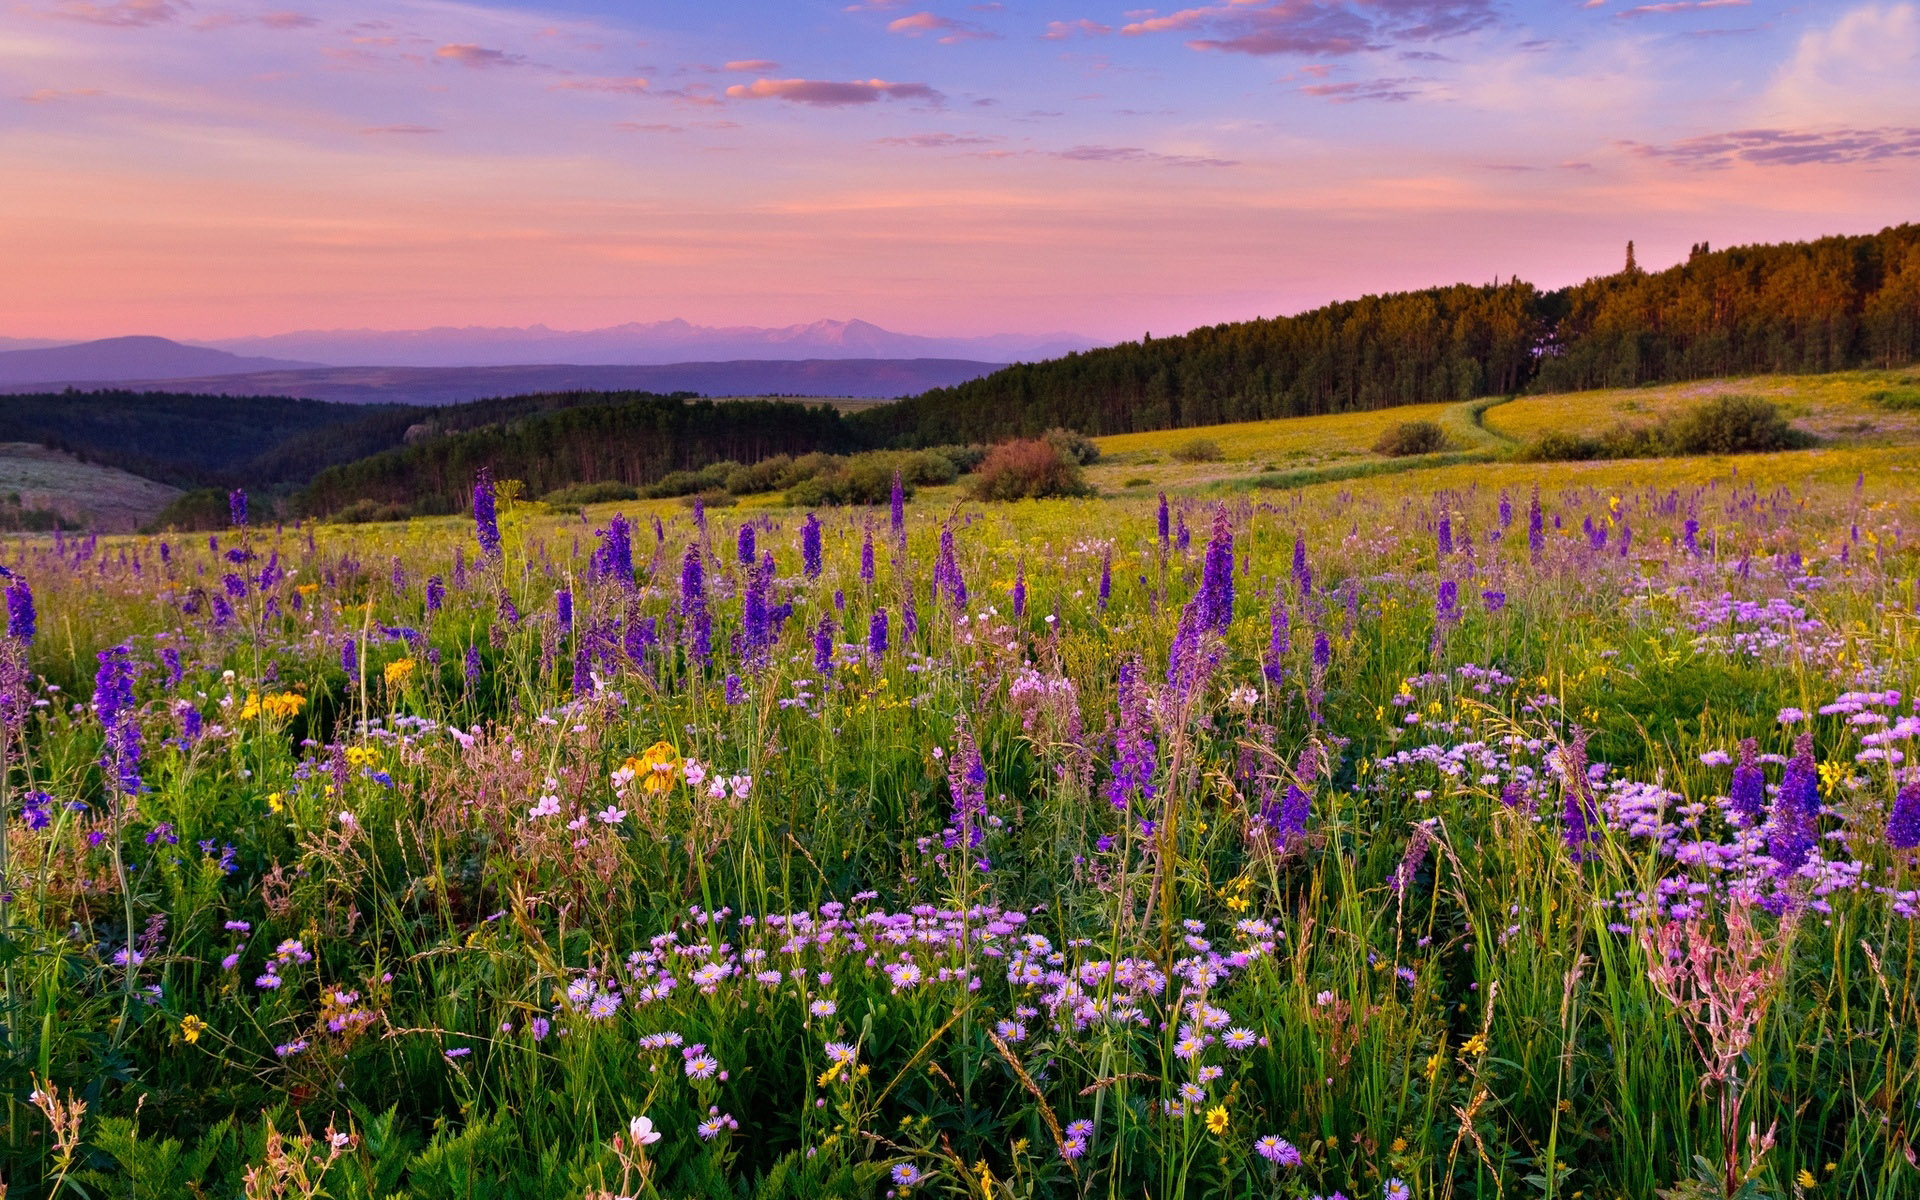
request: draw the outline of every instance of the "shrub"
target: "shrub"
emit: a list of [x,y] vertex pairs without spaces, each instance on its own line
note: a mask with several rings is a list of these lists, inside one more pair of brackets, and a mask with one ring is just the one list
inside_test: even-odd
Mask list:
[[1728,454],[1766,452],[1799,448],[1811,443],[1807,435],[1795,429],[1774,404],[1759,397],[1731,395],[1716,397],[1667,424],[1663,434],[1671,452],[1682,454]]
[[959,474],[968,474],[977,469],[988,453],[987,447],[979,444],[970,444],[964,445],[953,444],[934,447],[930,452],[942,456],[952,463]]
[[775,455],[752,464],[738,467],[729,472],[724,484],[725,490],[735,495],[743,495],[773,491],[780,487],[782,479],[792,470],[793,460],[789,455]]
[[723,489],[715,488],[681,496],[681,503],[690,509],[697,502],[708,508],[722,508],[738,505],[738,498]]
[[741,465],[730,461],[722,461],[696,470],[671,472],[643,491],[648,498],[668,498],[688,496],[698,493],[723,489],[728,478]]
[[218,489],[204,488],[186,492],[174,498],[152,519],[151,528],[156,531],[171,530],[184,532],[222,530],[228,528],[231,522],[228,494]]
[[1137,476],[1126,479],[1122,485],[1125,488],[1130,488],[1151,486],[1154,482],[1152,478],[1143,476]]
[[543,501],[551,508],[559,510],[570,510],[593,504],[639,499],[640,491],[634,486],[614,481],[602,481],[590,483],[579,483],[547,493]]
[[381,504],[369,498],[363,498],[324,519],[330,524],[356,524],[404,521],[412,515],[408,506],[393,503]]
[[1402,457],[1438,453],[1452,447],[1443,429],[1433,420],[1415,420],[1396,423],[1384,432],[1372,449],[1377,453],[1392,457]]
[[1101,453],[1096,443],[1090,438],[1076,431],[1055,427],[1043,434],[1043,438],[1065,454],[1071,457],[1081,466],[1092,465],[1099,460]]
[[993,447],[974,476],[971,491],[974,498],[982,500],[1007,500],[1085,495],[1088,491],[1079,464],[1055,444],[1045,439],[1009,441]]
[[1204,438],[1193,438],[1178,445],[1172,451],[1172,457],[1177,461],[1187,463],[1216,462],[1224,459],[1224,454],[1220,446],[1214,441]]

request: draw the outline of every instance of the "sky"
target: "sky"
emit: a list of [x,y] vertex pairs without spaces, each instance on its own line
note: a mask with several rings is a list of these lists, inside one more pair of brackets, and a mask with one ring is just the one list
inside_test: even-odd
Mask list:
[[677,317],[712,325],[781,325],[835,317],[932,335],[1066,331],[1108,340],[1294,311],[1365,293],[1519,276],[1550,287],[1617,270],[1629,238],[1648,268],[1680,261],[1691,247],[1869,232],[1920,216],[1920,3],[1732,0],[1224,0],[1157,9],[1093,0],[523,0],[0,0],[0,336],[81,338],[136,333],[206,339],[311,329],[543,324],[568,330]]

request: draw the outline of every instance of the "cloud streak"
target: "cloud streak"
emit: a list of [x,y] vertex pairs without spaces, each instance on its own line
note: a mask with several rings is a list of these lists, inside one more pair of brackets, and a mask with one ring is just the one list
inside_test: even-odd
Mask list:
[[1841,129],[1817,131],[1770,129],[1748,129],[1691,138],[1663,145],[1628,143],[1635,154],[1690,168],[1717,171],[1741,164],[1763,167],[1826,166],[1880,163],[1898,159],[1920,158],[1920,127],[1892,127],[1875,129]]
[[730,99],[743,100],[775,99],[817,107],[845,107],[871,104],[883,99],[916,99],[936,103],[941,102],[942,94],[925,83],[895,83],[876,78],[863,81],[844,82],[802,79],[776,79],[761,78],[750,84],[738,84],[727,87],[725,95]]
[[1197,33],[1187,44],[1195,49],[1254,55],[1343,56],[1458,37],[1493,27],[1498,23],[1492,0],[1231,0],[1227,3],[1185,9],[1163,16],[1143,17],[1123,26],[1120,33],[1131,36],[1176,32]]

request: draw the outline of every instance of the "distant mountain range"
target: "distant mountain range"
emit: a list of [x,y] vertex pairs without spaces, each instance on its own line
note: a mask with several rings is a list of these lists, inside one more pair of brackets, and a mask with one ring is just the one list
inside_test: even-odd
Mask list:
[[864,321],[825,320],[779,328],[699,326],[678,319],[652,323],[630,323],[596,330],[564,331],[544,327],[446,327],[408,331],[347,330],[313,331],[203,342],[208,347],[238,354],[296,358],[334,366],[474,367],[537,364],[602,365],[659,365],[698,361],[830,359],[949,359],[999,362],[1036,361],[1099,345],[1095,340],[1069,333],[948,338],[895,333]]
[[550,392],[636,390],[663,393],[686,391],[709,396],[778,396],[889,399],[952,386],[992,373],[1004,364],[948,359],[811,359],[795,361],[751,360],[624,366],[527,365],[478,367],[304,367],[264,370],[242,365],[270,361],[204,351],[221,359],[210,371],[192,375],[109,376],[83,373],[11,383],[3,365],[12,355],[0,353],[0,392],[18,394],[72,386],[84,391],[108,387],[137,391],[236,396],[285,396],[346,403],[451,404],[492,397]]
[[117,383],[131,380],[235,374],[254,371],[307,368],[322,365],[314,362],[262,357],[247,357],[150,336],[128,336],[63,346],[0,351],[0,385],[65,383],[71,381]]

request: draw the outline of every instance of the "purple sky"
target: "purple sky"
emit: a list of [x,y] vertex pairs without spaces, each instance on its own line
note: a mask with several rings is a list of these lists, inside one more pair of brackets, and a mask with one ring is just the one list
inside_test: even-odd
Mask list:
[[1161,10],[1074,0],[999,3],[539,0],[515,6],[409,0],[0,0],[0,336],[89,337],[142,331],[197,339],[314,328],[540,323],[574,329],[679,316],[706,324],[780,325],[834,316],[929,334],[1067,330],[1109,339],[1288,311],[1368,291],[1519,275],[1553,286],[1617,268],[1630,237],[1648,267],[1676,261],[1699,239],[1718,244],[1869,231],[1920,216],[1920,9],[1913,3],[1565,0],[1237,0]]

